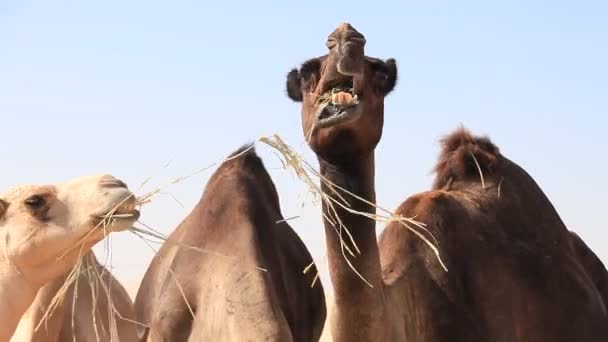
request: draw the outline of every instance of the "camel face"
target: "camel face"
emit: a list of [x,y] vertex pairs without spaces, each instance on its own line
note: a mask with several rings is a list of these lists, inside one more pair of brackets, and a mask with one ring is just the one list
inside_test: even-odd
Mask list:
[[35,283],[42,284],[52,279],[55,274],[60,274],[59,268],[69,268],[81,254],[85,254],[93,245],[101,240],[110,232],[129,229],[139,216],[139,212],[135,208],[135,197],[128,189],[125,183],[109,175],[98,175],[78,178],[56,185],[24,185],[16,187],[0,196],[0,242],[8,253],[9,261],[25,276]]
[[295,69],[287,75],[287,92],[289,97],[296,102],[302,102],[302,125],[304,133],[312,149],[318,154],[326,156],[368,152],[374,149],[380,138],[382,130],[384,97],[392,91],[396,83],[397,71],[395,60],[391,58],[385,62],[378,59],[365,56],[364,49],[366,41],[364,36],[347,23],[343,23],[329,36],[326,45],[329,51],[327,55],[311,59],[304,63],[299,70]]

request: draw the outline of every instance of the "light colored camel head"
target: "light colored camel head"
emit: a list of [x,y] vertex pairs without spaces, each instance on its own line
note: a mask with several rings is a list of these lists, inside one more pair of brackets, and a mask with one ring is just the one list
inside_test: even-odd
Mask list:
[[77,178],[60,184],[52,185],[24,185],[15,187],[0,196],[0,245],[2,249],[0,259],[6,261],[31,284],[40,286],[64,273],[76,264],[79,257],[89,251],[94,244],[100,241],[110,232],[128,230],[139,217],[139,213],[135,208],[135,197],[124,182],[109,175],[98,175]]
[[308,142],[315,153],[324,157],[330,157],[339,155],[367,153],[373,151],[381,136],[383,124],[384,99],[394,88],[397,76],[397,67],[394,59],[389,59],[385,62],[381,60],[365,56],[364,49],[366,41],[364,36],[347,23],[343,23],[329,36],[326,44],[329,54],[309,60],[298,69],[294,69],[287,75],[287,92],[289,97],[296,102],[302,102],[302,127]]

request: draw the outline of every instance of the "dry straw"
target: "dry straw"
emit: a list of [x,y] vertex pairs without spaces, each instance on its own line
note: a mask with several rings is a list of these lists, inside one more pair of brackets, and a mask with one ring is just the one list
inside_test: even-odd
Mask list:
[[[346,254],[347,253],[352,257],[356,256],[354,252],[348,247],[343,235],[345,233],[357,254],[361,253],[347,227],[341,221],[337,214],[336,206],[352,214],[360,215],[383,223],[397,222],[412,232],[432,249],[443,269],[447,272],[447,268],[441,259],[438,249],[422,232],[427,233],[437,245],[436,240],[423,223],[396,214],[349,191],[333,183],[322,175],[287,144],[283,140],[279,135],[275,134],[271,137],[261,137],[260,141],[276,150],[283,157],[282,162],[285,168],[291,168],[295,173],[305,184],[314,195],[325,203],[331,216],[323,213],[324,217],[335,229],[340,238],[343,257],[354,272],[369,286],[373,287],[353,266]],[[383,214],[359,211],[352,208],[349,202],[343,197],[347,195],[354,199],[374,207]],[[323,191],[318,183],[323,183],[329,191],[329,193]]]
[[[349,258],[356,258],[361,252],[349,231],[337,214],[337,208],[381,222],[397,222],[421,239],[435,254],[441,266],[447,271],[436,246],[425,235],[429,235],[436,245],[437,241],[428,230],[423,223],[398,215],[347,190],[333,183],[324,177],[299,154],[283,141],[279,135],[275,134],[271,137],[261,137],[258,141],[276,151],[285,171],[291,169],[313,195],[313,202],[319,205],[319,198],[329,211],[322,216],[332,225],[340,238],[343,257],[355,273],[369,286],[373,287],[353,266]],[[74,295],[72,299],[73,313],[76,304],[78,283],[82,277],[88,281],[95,304],[93,309],[94,331],[99,342],[99,329],[96,317],[97,297],[104,296],[108,297],[109,318],[112,340],[117,337],[116,317],[145,327],[145,324],[122,317],[115,307],[111,297],[110,285],[104,280],[105,264],[101,265],[82,254],[89,237],[102,229],[107,236],[111,230],[112,224],[116,218],[125,216],[115,213],[123,203],[119,203],[110,213],[104,216],[96,227],[71,248],[57,257],[61,258],[79,247],[81,257],[75,266],[68,275],[64,283],[47,308],[43,317],[36,327],[37,331],[58,306],[63,304],[64,298],[71,286],[74,286]],[[169,243],[221,258],[233,259],[233,257],[193,246],[189,246],[170,240],[160,232],[138,220],[139,226],[130,228],[130,232],[140,238],[156,253],[156,249],[149,243]],[[166,188],[202,173],[219,163],[213,163],[186,176],[175,178],[164,185],[137,197],[137,203],[140,207],[149,203]],[[381,213],[371,213],[354,210],[346,198],[349,197],[376,208]],[[194,316],[194,312],[183,292],[183,288],[173,273],[173,270],[169,269],[171,276],[178,286],[191,314]],[[240,157],[255,146],[254,145],[238,154],[225,159],[220,163]],[[314,265],[314,261],[303,269],[306,274]],[[148,178],[139,186],[140,190],[152,178]],[[313,287],[319,276],[318,271],[311,285]],[[321,182],[330,191],[324,192],[321,188]],[[261,267],[255,267],[260,271],[268,271]],[[109,254],[111,249],[110,244],[107,249]],[[327,101],[329,97],[318,101]],[[74,325],[74,316],[71,323]]]

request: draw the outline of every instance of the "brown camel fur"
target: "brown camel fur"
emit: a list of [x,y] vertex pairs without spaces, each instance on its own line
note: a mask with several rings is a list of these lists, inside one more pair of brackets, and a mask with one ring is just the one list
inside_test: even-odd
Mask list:
[[92,342],[109,341],[132,342],[138,341],[136,325],[134,319],[133,304],[127,292],[105,267],[100,264],[92,252],[84,256],[87,266],[81,272],[77,285],[73,283],[68,289],[63,300],[59,305],[39,327],[39,325],[53,299],[66,280],[67,274],[47,284],[39,290],[35,300],[21,319],[10,342],[18,342],[24,341],[35,342]]
[[[500,154],[497,147],[486,138],[475,138],[461,128],[444,140],[433,190],[412,196],[399,207],[396,213],[405,217],[413,217],[426,225],[428,239],[436,242],[442,259],[450,272],[444,270],[432,250],[399,222],[389,223],[376,244],[375,225],[370,219],[341,210],[337,214],[352,234],[362,254],[350,259],[356,268],[371,284],[373,288],[357,277],[344,260],[338,235],[328,220],[324,219],[331,279],[334,287],[334,303],[331,315],[333,341],[533,341],[537,342],[586,341],[606,341],[608,337],[608,320],[600,286],[605,285],[606,271],[599,261],[580,240],[573,239],[548,199],[525,171]],[[373,152],[381,134],[383,89],[374,82],[397,77],[378,77],[385,68],[372,68],[368,59],[358,68],[339,68],[344,59],[356,61],[363,52],[360,35],[351,26],[343,24],[331,35],[328,44],[330,54],[310,61],[288,75],[288,93],[293,100],[303,101],[302,114],[303,129],[319,159],[322,174],[332,182],[369,201],[374,202],[374,173]],[[314,99],[328,90],[352,83],[355,94],[362,93],[359,104],[344,106],[343,101],[333,101],[328,111]],[[346,195],[354,209],[371,212],[375,210]],[[346,112],[346,117],[326,126],[327,115],[335,117]],[[332,214],[324,207],[324,215]]]
[[298,236],[282,218],[278,196],[275,187],[262,162],[251,146],[246,146],[233,154],[230,160],[223,163],[210,179],[200,201],[164,244],[154,258],[144,277],[135,301],[137,321],[149,325],[142,337],[148,341],[317,341],[322,331],[325,320],[325,299],[320,282],[311,287],[316,269],[303,275],[302,270],[312,261],[312,257]]
[[608,272],[602,262],[597,256],[576,233],[570,231],[570,240],[571,246],[578,260],[591,278],[601,295],[604,303],[608,311]]

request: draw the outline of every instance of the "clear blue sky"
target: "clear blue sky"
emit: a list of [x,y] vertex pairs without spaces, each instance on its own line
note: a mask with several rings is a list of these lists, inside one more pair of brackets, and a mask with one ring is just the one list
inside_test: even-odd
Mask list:
[[[278,132],[290,143],[301,148],[312,162],[314,157],[302,143],[298,106],[285,97],[285,74],[305,59],[325,53],[325,37],[343,20],[351,23],[368,38],[367,53],[377,57],[398,59],[400,83],[386,101],[386,123],[383,139],[377,150],[377,189],[379,204],[393,209],[408,196],[429,187],[430,173],[438,151],[437,139],[461,123],[477,133],[489,134],[507,156],[528,170],[549,196],[567,225],[579,234],[608,263],[607,201],[608,61],[608,5],[607,1],[421,1],[369,2],[318,2],[254,1],[231,2],[83,1],[0,1],[0,120],[3,162],[0,171],[0,189],[24,182],[53,182],[84,174],[110,172],[128,181],[134,187],[152,175],[148,189],[221,159],[244,142]],[[322,262],[324,247],[319,211],[310,203],[302,208],[306,191],[288,174],[278,169],[280,163],[264,146],[258,147],[278,187],[285,216],[302,216],[291,222],[317,258]],[[144,210],[143,221],[168,234],[197,202],[211,170],[167,189],[172,195],[163,195]],[[113,265],[120,280],[137,284],[152,255],[147,246],[128,233],[113,238]]]

